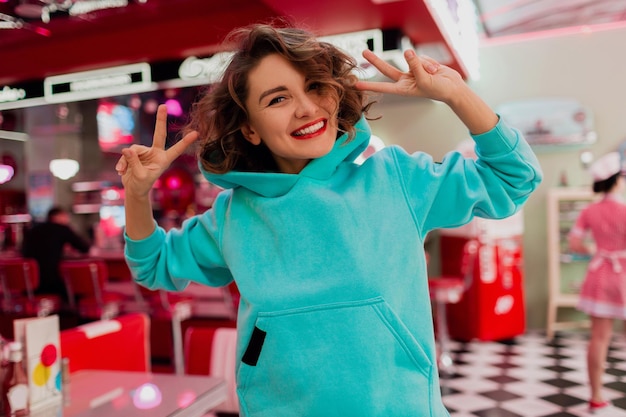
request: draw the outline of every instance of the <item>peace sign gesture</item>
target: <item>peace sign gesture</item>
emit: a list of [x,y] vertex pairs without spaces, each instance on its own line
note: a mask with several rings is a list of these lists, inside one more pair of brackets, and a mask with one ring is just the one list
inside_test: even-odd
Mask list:
[[157,115],[152,147],[148,147],[141,145],[133,145],[122,150],[122,155],[118,161],[115,168],[122,180],[127,196],[142,198],[148,195],[153,185],[160,176],[171,164],[177,158],[199,137],[196,131],[188,134],[170,148],[165,151],[165,144],[167,133],[167,109],[165,105],[160,105],[157,110]]
[[382,82],[360,81],[356,84],[358,89],[407,96],[423,97],[446,102],[457,90],[467,88],[460,74],[451,68],[440,64],[433,59],[425,56],[417,56],[413,50],[404,51],[404,57],[409,67],[408,71],[404,72],[385,61],[369,50],[365,50],[362,56],[393,82]]
[[362,90],[406,96],[424,97],[446,103],[473,134],[483,133],[493,128],[498,121],[498,117],[488,105],[477,95],[468,86],[457,71],[439,63],[433,59],[425,56],[418,57],[413,50],[404,51],[404,57],[409,67],[408,71],[404,72],[385,61],[369,50],[365,50],[362,55],[383,74],[388,77],[391,81],[378,82],[374,81],[357,81],[356,87]]

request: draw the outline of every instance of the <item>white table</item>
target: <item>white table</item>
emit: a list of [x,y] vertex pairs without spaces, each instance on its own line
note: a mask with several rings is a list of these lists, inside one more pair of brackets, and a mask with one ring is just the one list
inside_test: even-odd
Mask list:
[[123,416],[128,417],[143,416],[200,417],[227,399],[227,386],[224,380],[208,376],[163,374],[138,372],[94,370],[83,370],[71,374],[69,383],[64,386],[62,400],[44,408],[32,408],[30,417],[100,417]]

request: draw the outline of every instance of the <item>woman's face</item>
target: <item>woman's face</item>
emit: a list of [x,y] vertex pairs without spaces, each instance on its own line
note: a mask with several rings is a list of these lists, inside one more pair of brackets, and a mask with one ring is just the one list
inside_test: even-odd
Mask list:
[[309,80],[283,57],[277,54],[271,54],[262,59],[258,65],[248,75],[249,94],[245,104],[249,115],[248,123],[241,128],[248,142],[258,145],[262,142],[269,148],[281,172],[290,173],[299,173],[310,160],[326,155],[332,149],[337,136],[336,101],[327,95],[322,95],[318,85]]

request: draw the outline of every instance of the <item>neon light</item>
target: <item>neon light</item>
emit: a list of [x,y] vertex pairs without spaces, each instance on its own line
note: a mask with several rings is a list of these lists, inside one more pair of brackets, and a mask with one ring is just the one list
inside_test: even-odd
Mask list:
[[38,34],[43,36],[50,37],[51,35],[51,31],[45,28],[41,27],[37,27],[33,30]]
[[0,184],[3,184],[11,180],[14,174],[14,170],[11,166],[2,164],[1,166],[0,164]]
[[337,46],[357,59],[365,61],[361,56],[362,51],[366,49],[371,49],[377,56],[383,52],[383,32],[379,29],[374,29],[372,30],[361,31],[329,36],[321,37],[319,39]]
[[146,383],[138,387],[133,396],[133,403],[137,409],[149,409],[157,407],[162,401],[162,394],[159,388],[155,385],[151,383]]
[[175,99],[169,99],[165,101],[165,104],[167,108],[167,112],[168,114],[173,116],[178,117],[182,116],[184,112],[181,105],[179,101]]
[[26,90],[19,88],[12,88],[8,86],[4,86],[0,92],[0,103],[5,102],[9,102],[21,100],[26,97]]
[[128,85],[132,83],[132,79],[130,75],[126,74],[121,75],[116,75],[73,82],[70,83],[70,91],[82,91],[93,90],[102,88],[106,88],[116,86]]
[[203,79],[207,83],[212,83],[217,82],[221,79],[224,72],[233,55],[233,52],[220,52],[208,58],[201,59],[194,56],[189,57],[185,59],[179,68],[179,77],[184,80],[199,79]]
[[166,187],[169,189],[173,190],[178,189],[182,186],[182,182],[180,178],[172,176],[172,177],[167,178],[166,183]]
[[570,27],[546,30],[513,35],[501,36],[483,39],[481,42],[483,46],[493,46],[535,40],[565,36],[586,35],[599,32],[626,28],[626,22],[620,21],[601,24],[574,26]]
[[69,10],[69,14],[73,16],[89,13],[93,11],[105,9],[109,8],[113,8],[124,7],[128,5],[128,0],[96,0],[94,1],[88,1],[74,2]]
[[139,63],[110,68],[66,74],[48,77],[44,80],[44,98],[51,103],[63,103],[71,101],[113,96],[119,94],[126,94],[149,91],[156,89],[151,80],[151,72],[150,65],[146,63]]

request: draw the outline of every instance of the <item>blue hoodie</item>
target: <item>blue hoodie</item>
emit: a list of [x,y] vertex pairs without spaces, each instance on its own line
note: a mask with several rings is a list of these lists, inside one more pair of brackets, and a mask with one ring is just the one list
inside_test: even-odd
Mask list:
[[502,218],[512,215],[521,207],[541,180],[541,172],[534,154],[518,132],[500,122],[489,132],[475,136],[477,162],[452,151],[438,164],[425,153],[408,154],[396,145],[379,151],[360,165],[353,162],[368,144],[371,132],[364,118],[356,124],[357,136],[348,143],[343,135],[330,153],[309,163],[299,174],[234,172],[218,175],[203,172],[207,180],[225,188],[209,211],[187,220],[181,228],[166,233],[160,228],[144,240],[136,241],[126,238],[126,256],[138,283],[151,288],[181,290],[191,281],[212,286],[223,286],[235,280],[241,294],[238,318],[237,383],[241,415],[250,417],[449,416],[441,400],[423,241],[432,229],[461,226],[475,217]]

